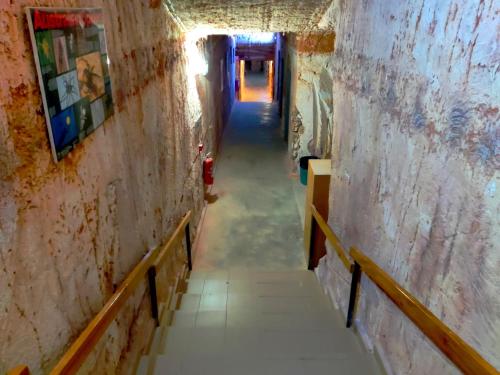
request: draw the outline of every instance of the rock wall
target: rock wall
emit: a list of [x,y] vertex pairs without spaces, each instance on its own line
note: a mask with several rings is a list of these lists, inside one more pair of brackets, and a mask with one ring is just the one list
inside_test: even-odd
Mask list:
[[217,155],[223,131],[228,121],[235,98],[235,59],[233,56],[235,43],[232,37],[220,35],[211,35],[198,39],[198,45],[201,55],[206,57],[207,61],[207,72],[196,77],[197,94],[201,103],[201,116],[196,126],[203,125],[196,129],[199,133],[199,139],[204,141],[204,154],[211,153],[212,157]]
[[324,158],[330,157],[332,135],[333,129],[333,111],[332,88],[333,84],[331,62],[335,40],[335,34],[330,31],[302,34],[291,34],[289,39],[288,52],[288,57],[292,76],[290,102],[289,151],[296,167],[300,156],[313,155]]
[[[492,0],[442,1],[421,0],[414,2],[379,0],[354,2],[335,0],[332,7],[337,40],[332,62],[334,115],[332,158],[333,162],[329,222],[346,246],[356,245],[414,295],[494,366],[500,369],[500,264],[499,229],[500,196],[498,192],[500,157],[500,126],[498,65],[500,60],[498,19],[499,5]],[[375,345],[390,374],[454,374],[459,372],[369,280],[363,278],[357,325],[369,345]],[[335,303],[346,313],[350,278],[331,251],[320,266],[319,274]]]
[[[0,374],[20,363],[28,364],[33,374],[46,373],[99,310],[128,273],[147,251],[163,241],[189,208],[195,211],[193,234],[203,205],[203,190],[197,144],[210,141],[214,146],[228,113],[220,114],[223,98],[217,81],[198,94],[196,85],[192,87],[184,37],[161,1],[44,0],[40,1],[19,0],[14,2],[0,1],[0,65],[2,69],[0,80],[0,291]],[[39,6],[75,7],[100,7],[104,8],[115,114],[57,165],[52,161],[24,9],[35,4]],[[147,288],[143,284],[99,343],[81,373],[131,373],[152,329]],[[177,249],[158,278],[164,282],[160,287],[164,296],[184,259],[183,249]],[[208,117],[221,119],[214,123],[201,120]]]

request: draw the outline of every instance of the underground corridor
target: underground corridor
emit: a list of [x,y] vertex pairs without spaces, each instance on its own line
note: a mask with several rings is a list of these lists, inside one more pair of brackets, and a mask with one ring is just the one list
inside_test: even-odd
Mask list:
[[500,316],[499,211],[500,154],[499,5],[492,0],[347,1],[337,0],[222,0],[215,2],[196,0],[21,0],[0,2],[0,196],[0,374],[277,375],[342,374],[435,375],[500,375]]

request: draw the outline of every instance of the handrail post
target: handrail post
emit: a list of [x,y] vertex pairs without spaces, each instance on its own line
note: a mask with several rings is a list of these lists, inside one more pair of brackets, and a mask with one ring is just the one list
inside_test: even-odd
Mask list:
[[348,309],[346,328],[350,328],[352,325],[352,323],[356,305],[356,300],[358,289],[358,287],[361,275],[361,269],[360,265],[356,262],[354,262],[350,292],[349,304]]
[[185,228],[186,249],[187,253],[188,270],[191,271],[192,269],[192,263],[191,244],[190,231],[190,227],[189,223],[188,223]]
[[311,225],[309,243],[309,249],[308,266],[308,270],[313,270],[314,268],[313,262],[314,258],[314,248],[316,232],[316,223],[314,215],[311,215]]
[[157,301],[156,277],[156,268],[152,265],[148,270],[148,277],[150,297],[151,302],[151,306],[152,316],[156,323],[156,326],[159,326],[158,299]]

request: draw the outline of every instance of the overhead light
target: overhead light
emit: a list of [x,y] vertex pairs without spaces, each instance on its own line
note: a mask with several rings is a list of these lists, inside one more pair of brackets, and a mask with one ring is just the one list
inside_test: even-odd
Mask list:
[[189,34],[189,32],[186,38],[185,48],[187,56],[188,62],[189,72],[198,75],[207,75],[209,67],[208,63],[204,55],[200,50],[197,44],[200,37],[197,33]]
[[273,42],[275,37],[275,33],[271,32],[254,32],[256,33],[251,33],[241,34],[237,35],[237,42],[248,43],[252,44],[253,43],[258,44],[269,43]]

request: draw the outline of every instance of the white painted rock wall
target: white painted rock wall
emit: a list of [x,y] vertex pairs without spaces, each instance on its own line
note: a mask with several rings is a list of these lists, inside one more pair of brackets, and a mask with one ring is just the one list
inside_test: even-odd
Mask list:
[[[333,167],[331,187],[329,224],[336,230],[346,248],[355,244],[428,307],[493,365],[500,369],[500,311],[498,297],[500,293],[500,196],[498,192],[500,159],[500,96],[498,30],[498,4],[494,1],[440,1],[420,0],[416,2],[385,1],[357,2],[335,1],[332,10],[337,36],[336,49],[333,58],[334,138],[332,152]],[[458,372],[400,311],[367,280],[363,279],[358,324],[365,336],[380,352],[390,374],[454,374]],[[331,251],[320,267],[321,279],[342,311],[347,312],[349,276]]]
[[333,130],[332,69],[332,58],[334,38],[333,34],[327,31],[312,34],[292,35],[289,40],[289,61],[292,72],[289,137],[289,149],[291,158],[297,163],[301,156],[314,155],[324,159],[330,157]]

